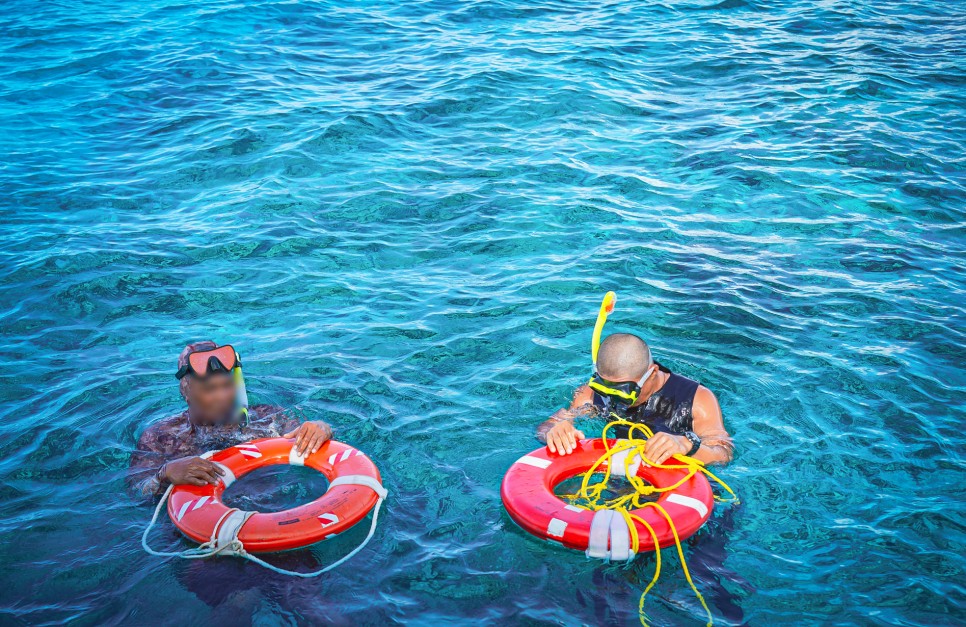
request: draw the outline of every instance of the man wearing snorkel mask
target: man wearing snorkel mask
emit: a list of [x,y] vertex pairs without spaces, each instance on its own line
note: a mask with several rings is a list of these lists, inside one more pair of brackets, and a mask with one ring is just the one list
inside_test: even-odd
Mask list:
[[180,383],[180,392],[187,404],[187,409],[146,429],[141,435],[128,472],[128,482],[134,492],[146,497],[157,495],[170,484],[189,484],[199,486],[216,483],[223,472],[220,467],[199,456],[207,451],[222,449],[257,438],[278,437],[294,438],[299,455],[314,452],[333,435],[331,428],[322,421],[301,423],[285,414],[282,408],[270,405],[249,406],[238,354],[231,345],[219,346],[210,340],[187,345],[179,357],[176,377]]
[[[607,314],[613,310],[617,295],[610,291],[605,297],[595,328],[592,346],[594,372],[589,382],[576,390],[570,407],[559,411],[538,427],[537,437],[546,443],[551,453],[568,454],[574,450],[577,440],[586,436],[573,425],[577,418],[616,416],[628,421],[647,425],[655,434],[646,444],[646,457],[659,465],[675,454],[688,455],[708,464],[725,464],[731,461],[733,454],[732,439],[724,427],[720,407],[713,393],[697,382],[672,372],[654,360],[647,344],[637,336],[624,333],[611,334],[601,344],[600,336]],[[615,429],[617,437],[627,437],[628,426]]]

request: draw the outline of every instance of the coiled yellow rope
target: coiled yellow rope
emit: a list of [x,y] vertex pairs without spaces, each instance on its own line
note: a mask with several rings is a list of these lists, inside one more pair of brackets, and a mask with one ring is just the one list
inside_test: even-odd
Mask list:
[[[640,540],[635,522],[640,523],[651,535],[655,549],[655,569],[653,577],[642,593],[639,603],[639,617],[642,625],[648,625],[644,607],[645,598],[657,582],[660,576],[662,562],[657,533],[650,524],[629,510],[654,507],[667,521],[673,534],[677,551],[685,578],[708,616],[707,627],[713,626],[713,618],[705,600],[694,583],[688,569],[680,539],[672,518],[658,502],[642,501],[642,497],[675,490],[700,472],[712,479],[731,495],[729,499],[723,499],[715,495],[715,501],[733,503],[739,501],[734,492],[726,483],[709,471],[701,461],[682,455],[673,455],[674,459],[684,464],[687,471],[684,477],[673,485],[661,488],[654,487],[630,471],[636,456],[654,468],[683,469],[680,465],[655,464],[645,456],[646,441],[655,435],[647,426],[620,419],[613,420],[605,426],[602,435],[605,452],[584,475],[579,492],[569,497],[591,510],[612,509],[621,515],[627,522],[631,538],[631,547],[636,555],[639,549]],[[631,494],[602,501],[602,493],[607,490],[611,474],[610,458],[625,451],[629,451],[624,460],[626,478],[634,490]],[[607,437],[609,429],[617,426],[628,426],[628,436],[611,447]],[[591,478],[606,462],[602,480],[591,485]]]

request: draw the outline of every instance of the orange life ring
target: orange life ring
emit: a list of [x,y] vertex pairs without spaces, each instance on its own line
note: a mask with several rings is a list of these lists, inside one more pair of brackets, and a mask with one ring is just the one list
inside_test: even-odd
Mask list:
[[[371,460],[359,450],[340,442],[328,441],[315,453],[304,457],[297,455],[293,439],[269,438],[236,445],[213,454],[208,458],[225,470],[224,478],[215,485],[204,486],[178,485],[172,489],[167,505],[168,513],[172,521],[184,535],[202,544],[215,539],[237,538],[249,553],[270,552],[303,547],[329,538],[348,529],[365,517],[385,493],[378,470]],[[244,512],[227,507],[221,499],[224,490],[237,479],[258,468],[279,464],[290,464],[310,467],[324,474],[330,482],[328,490],[318,499],[302,506],[274,513]]]
[[[502,484],[501,495],[505,507],[514,521],[531,534],[585,552],[590,557],[623,560],[633,559],[628,525],[623,516],[612,510],[590,510],[566,503],[554,493],[554,488],[563,481],[588,471],[605,453],[604,442],[598,438],[581,440],[572,453],[564,455],[551,453],[544,447],[521,457],[507,471]],[[713,493],[708,479],[701,473],[696,473],[677,488],[660,494],[658,502],[672,519],[680,539],[687,538],[696,532],[710,516],[713,506]],[[658,488],[671,486],[688,475],[688,468],[682,464],[681,469],[652,467],[638,460],[632,467],[636,475]],[[652,506],[630,512],[648,523],[656,533],[661,548],[675,544],[674,534],[667,520]],[[647,527],[635,521],[639,540],[639,552],[655,550],[653,538]],[[623,474],[626,453],[611,457],[613,474]],[[678,465],[678,461],[670,460],[663,465]]]

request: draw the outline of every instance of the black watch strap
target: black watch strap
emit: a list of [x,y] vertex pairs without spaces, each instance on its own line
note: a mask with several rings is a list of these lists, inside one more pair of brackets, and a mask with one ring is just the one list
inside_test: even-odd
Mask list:
[[692,448],[685,454],[688,456],[693,456],[697,452],[701,445],[701,440],[699,436],[692,431],[687,431],[683,434],[692,444]]

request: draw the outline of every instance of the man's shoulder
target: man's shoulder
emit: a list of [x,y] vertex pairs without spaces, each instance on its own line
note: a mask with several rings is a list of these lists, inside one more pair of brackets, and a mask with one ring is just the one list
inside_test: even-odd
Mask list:
[[252,413],[260,419],[264,420],[268,420],[283,416],[287,413],[283,407],[271,404],[256,404],[249,407],[249,412]]
[[261,411],[279,412],[284,411],[284,408],[280,406],[272,404],[257,404],[250,406],[250,409]]
[[717,398],[714,394],[709,388],[702,384],[698,383],[696,390],[696,395],[701,395],[707,398]]
[[572,400],[572,408],[593,402],[593,391],[588,384],[582,384],[575,389]]
[[142,432],[141,438],[143,439],[147,436],[151,436],[169,432],[173,429],[177,428],[183,425],[185,421],[185,415],[183,411],[182,413],[166,417],[147,426]]
[[168,443],[183,429],[186,423],[185,412],[164,418],[146,427],[141,433],[138,440],[138,448],[148,450],[157,450],[165,448]]
[[695,392],[693,404],[693,409],[698,410],[711,410],[719,408],[719,403],[717,398],[713,392],[704,385],[698,384]]

